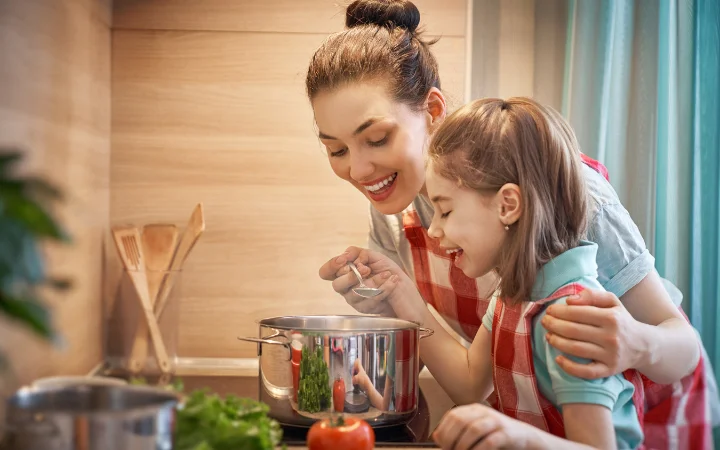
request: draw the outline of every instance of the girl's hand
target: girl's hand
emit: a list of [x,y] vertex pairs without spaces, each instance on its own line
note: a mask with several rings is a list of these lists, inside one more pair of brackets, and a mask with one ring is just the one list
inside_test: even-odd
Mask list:
[[557,364],[570,375],[587,379],[603,378],[618,374],[630,368],[636,368],[641,365],[647,348],[639,323],[631,315],[615,295],[609,292],[593,290],[585,290],[577,296],[568,297],[566,305],[551,305],[541,323],[548,331],[547,337],[549,344],[562,352],[575,357],[593,360],[586,364],[576,362],[563,356],[558,357]]
[[[333,288],[336,292],[340,293],[352,307],[361,313],[370,314],[378,314],[390,317],[398,317],[420,323],[427,309],[423,300],[413,282],[395,262],[381,253],[357,247],[349,247],[343,254],[331,259],[320,268],[319,274],[321,278],[332,282]],[[358,280],[347,265],[348,260],[354,262],[363,277],[363,283],[368,286],[382,289],[383,293],[371,298],[363,298],[353,292],[352,288],[358,285]]]
[[352,385],[358,385],[363,391],[367,392],[371,384],[370,380],[361,364],[359,359],[356,359],[354,363],[353,368]]
[[481,404],[472,404],[454,408],[444,416],[433,435],[434,441],[443,449],[466,450],[485,450],[502,448],[525,449],[529,448],[536,439],[538,430],[532,426],[516,420]]

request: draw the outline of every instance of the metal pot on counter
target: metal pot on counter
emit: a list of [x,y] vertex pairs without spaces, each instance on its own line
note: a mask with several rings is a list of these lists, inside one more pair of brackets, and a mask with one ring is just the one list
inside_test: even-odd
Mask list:
[[419,340],[432,335],[433,331],[419,326],[415,323],[399,319],[371,316],[287,316],[268,318],[259,321],[259,337],[238,337],[238,339],[257,343],[259,362],[259,382],[260,400],[270,405],[270,415],[284,425],[297,426],[310,426],[318,420],[340,413],[365,420],[373,427],[389,426],[407,423],[417,411],[419,387]]
[[177,395],[160,389],[140,386],[127,386],[104,384],[85,384],[68,386],[30,387],[22,388],[8,400],[5,426],[0,425],[0,435],[4,435],[0,443],[0,449],[25,450],[171,450],[173,446],[175,407],[179,400]]

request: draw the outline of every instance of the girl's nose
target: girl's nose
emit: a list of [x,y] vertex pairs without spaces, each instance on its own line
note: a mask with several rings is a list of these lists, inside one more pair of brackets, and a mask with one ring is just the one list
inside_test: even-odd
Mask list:
[[443,236],[441,227],[437,226],[434,219],[433,219],[429,227],[428,231],[428,235],[433,238],[435,239],[439,239]]

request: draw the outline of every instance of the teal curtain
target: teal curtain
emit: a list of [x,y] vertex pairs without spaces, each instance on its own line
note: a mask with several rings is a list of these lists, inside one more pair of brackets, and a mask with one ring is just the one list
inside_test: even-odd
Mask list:
[[720,365],[720,334],[718,330],[720,313],[720,105],[720,4],[717,0],[698,0],[694,12],[694,20],[693,109],[692,158],[693,156],[691,251],[691,280],[689,292],[690,301],[689,308],[691,321],[699,330],[713,361],[717,378]]
[[565,69],[562,111],[576,130],[583,151],[606,164],[614,187],[640,229],[655,258],[658,272],[677,286],[684,295],[683,308],[700,333],[718,378],[720,366],[720,197],[720,2],[716,0],[569,0]]

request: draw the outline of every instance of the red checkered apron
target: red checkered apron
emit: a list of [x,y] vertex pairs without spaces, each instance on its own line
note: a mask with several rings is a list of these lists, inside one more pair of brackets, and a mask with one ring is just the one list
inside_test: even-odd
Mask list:
[[[416,285],[425,301],[450,323],[458,323],[465,335],[471,339],[475,336],[489,304],[489,299],[480,298],[475,280],[468,278],[453,263],[454,255],[449,255],[440,249],[439,241],[429,236],[412,204],[403,214],[403,228],[411,248]],[[712,436],[708,403],[709,395],[702,359],[694,372],[679,382],[669,385],[659,385],[642,376],[647,404],[644,419],[646,434],[646,447],[650,449],[701,449],[712,448]],[[609,180],[607,170],[601,163],[582,154],[582,161]]]
[[[509,416],[560,437],[565,437],[563,420],[560,411],[542,395],[539,390],[534,368],[532,346],[532,322],[534,317],[544,309],[545,304],[554,300],[581,292],[585,288],[578,284],[569,284],[559,289],[546,299],[509,306],[497,300],[493,317],[491,352],[493,368],[493,378],[494,392],[489,401],[495,409]],[[641,425],[644,403],[643,384],[638,372],[634,370],[628,370],[622,375],[635,386],[633,398]]]

